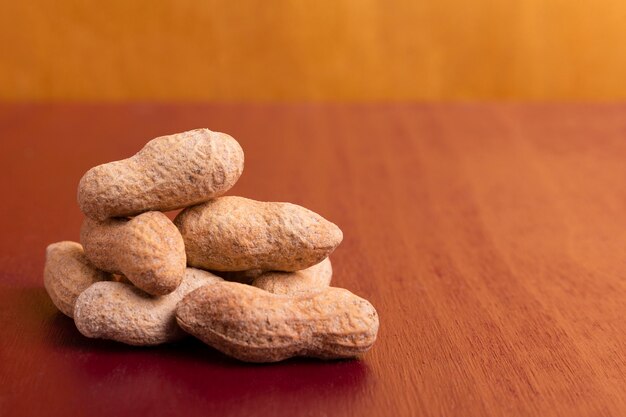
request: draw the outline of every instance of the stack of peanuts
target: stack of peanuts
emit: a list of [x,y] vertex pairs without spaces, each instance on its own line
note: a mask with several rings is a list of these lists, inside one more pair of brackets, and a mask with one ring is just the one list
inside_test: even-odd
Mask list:
[[[342,232],[337,226],[312,211],[290,203],[260,202],[236,196],[219,197],[235,184],[243,171],[244,155],[239,143],[227,134],[199,129],[150,140],[134,157],[93,167],[80,180],[77,199],[85,217],[80,234],[81,244],[67,241],[52,244],[47,247],[44,275],[45,288],[59,310],[73,319],[79,331],[86,337],[114,340],[132,345],[154,345],[176,341],[189,333],[222,352],[240,360],[254,362],[275,362],[298,355],[327,359],[353,357],[370,349],[376,338],[379,323],[376,311],[369,302],[344,289],[330,287],[332,268],[328,257],[342,240]],[[162,212],[183,208],[173,222]]]

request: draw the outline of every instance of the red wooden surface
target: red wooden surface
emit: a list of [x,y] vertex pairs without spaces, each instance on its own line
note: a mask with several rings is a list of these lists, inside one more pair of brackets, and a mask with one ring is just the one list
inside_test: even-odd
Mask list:
[[[2,191],[0,249],[0,415],[93,416],[179,415],[194,416],[450,416],[521,415],[534,416],[626,416],[626,105],[269,105],[4,105],[0,105],[0,187]],[[333,362],[293,360],[273,365],[251,365],[235,362],[194,340],[156,348],[138,348],[82,338],[69,319],[56,312],[43,289],[42,278],[45,245],[64,239],[77,240],[82,218],[75,201],[77,181],[90,166],[132,155],[151,137],[198,127],[228,132],[240,141],[246,153],[246,170],[231,193],[268,201],[291,201],[313,209],[342,227],[346,240],[333,255],[334,282],[372,301],[382,317],[378,343],[361,360]]]

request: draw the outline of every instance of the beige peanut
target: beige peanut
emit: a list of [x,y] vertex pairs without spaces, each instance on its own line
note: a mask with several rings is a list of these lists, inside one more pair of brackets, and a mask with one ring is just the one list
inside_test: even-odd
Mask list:
[[261,274],[253,280],[251,285],[276,294],[294,294],[306,291],[319,291],[329,286],[332,278],[332,267],[329,257],[321,262],[313,266],[303,270],[292,272],[280,272],[272,271]]
[[306,356],[327,359],[353,357],[370,349],[376,338],[379,324],[377,312],[370,303],[346,290],[330,287],[320,292],[307,292],[295,295],[278,295],[244,284],[224,281],[198,289],[190,293],[179,303],[176,314],[179,325],[186,331],[213,347],[240,360],[254,362],[275,362],[295,356]]
[[85,255],[82,247],[79,243],[68,241],[62,241],[48,246],[46,250],[46,258],[44,270],[44,284],[46,291],[57,308],[67,316],[72,317],[76,300],[83,291],[96,282],[109,280],[113,278],[111,274],[98,270],[90,263]]
[[177,303],[188,293],[201,286],[213,284],[222,279],[205,271],[188,268],[181,284],[173,293],[158,297],[151,296],[131,285],[120,282],[99,282],[89,287],[78,297],[74,312],[75,323],[79,331],[87,337],[113,340],[132,345],[155,345],[174,341],[182,338],[185,334],[176,323],[175,312]]
[[187,208],[180,213],[174,221],[183,236],[189,265],[210,270],[223,271],[262,270],[295,271],[307,268],[320,262],[330,254],[339,244],[343,237],[341,230],[334,224],[315,213],[295,204],[285,203],[260,202],[240,197],[228,196],[214,199],[203,204]]
[[111,217],[129,216],[148,211],[167,211],[201,203],[224,193],[234,185],[243,171],[244,159],[243,151],[237,141],[227,134],[211,131],[207,129],[198,129],[181,133],[159,137],[150,141],[136,154],[130,158],[97,166],[89,170],[80,181],[78,192],[78,200],[81,210],[89,217],[99,220]]
[[114,273],[123,275],[135,285],[151,295],[165,295],[175,290],[183,279],[186,265],[184,242],[178,230],[170,220],[162,212],[147,212],[130,219],[110,219],[99,221],[86,218],[81,229],[81,239],[86,255],[96,267]]

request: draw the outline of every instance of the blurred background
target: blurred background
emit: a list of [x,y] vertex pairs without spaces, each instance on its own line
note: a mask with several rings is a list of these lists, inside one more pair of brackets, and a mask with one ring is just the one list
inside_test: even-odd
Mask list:
[[178,0],[102,1],[33,0],[2,2],[0,17],[0,101],[200,100],[229,101],[545,100],[617,100],[626,98],[626,2],[622,0],[424,0],[222,1]]

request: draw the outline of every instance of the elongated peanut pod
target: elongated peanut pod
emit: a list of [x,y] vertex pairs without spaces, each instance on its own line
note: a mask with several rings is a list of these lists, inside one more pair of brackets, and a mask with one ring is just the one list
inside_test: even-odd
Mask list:
[[200,288],[190,293],[179,303],[176,315],[179,324],[184,330],[224,353],[240,360],[254,362],[275,362],[295,356],[306,356],[327,359],[353,357],[370,349],[376,338],[379,324],[377,312],[369,302],[344,289],[330,287],[323,291],[304,293],[292,296],[273,294],[252,286],[231,282],[219,282],[212,286]]
[[87,257],[96,267],[110,272],[124,275],[135,285],[151,295],[162,295],[170,293],[176,289],[183,278],[186,262],[184,243],[179,232],[172,222],[162,212],[147,212],[130,219],[109,219],[101,222],[86,218],[81,229],[81,240]]
[[79,331],[87,337],[113,340],[132,345],[155,345],[174,341],[184,337],[185,333],[178,327],[175,317],[176,305],[186,294],[202,286],[213,284],[221,279],[210,273],[192,268],[188,268],[185,273],[185,277],[182,283],[173,293],[158,297],[151,296],[131,285],[120,282],[102,282],[92,285],[79,296],[75,306],[74,315],[76,325]]
[[267,272],[260,275],[252,281],[252,285],[272,293],[279,294],[294,294],[306,291],[317,291],[322,290],[330,285],[332,274],[332,266],[329,258],[325,258],[322,262],[303,270],[292,272]]
[[78,202],[83,213],[89,217],[99,220],[111,217],[129,216],[148,211],[167,211],[185,207],[203,202],[224,193],[234,185],[243,171],[244,161],[243,151],[237,141],[227,134],[211,131],[207,129],[197,129],[181,133],[159,137],[150,141],[136,154],[130,158],[97,166],[89,170],[81,179],[78,190]]
[[46,250],[46,258],[44,270],[44,284],[46,291],[57,308],[67,316],[72,317],[75,303],[80,294],[95,282],[110,280],[113,278],[111,274],[98,270],[90,263],[85,255],[82,247],[79,243],[68,241],[62,241],[48,246]]
[[225,196],[183,210],[174,221],[183,236],[189,265],[203,269],[221,271],[264,270],[295,271],[307,268],[320,262],[330,254],[340,243],[343,237],[341,230],[334,224],[315,213],[295,204],[285,203],[259,202],[241,197]]

